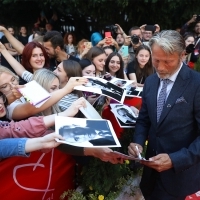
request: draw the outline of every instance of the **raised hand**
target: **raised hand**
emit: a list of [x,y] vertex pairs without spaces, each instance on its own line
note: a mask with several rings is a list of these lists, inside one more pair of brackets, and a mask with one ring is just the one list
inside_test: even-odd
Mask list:
[[63,87],[69,90],[69,92],[72,92],[75,86],[79,86],[82,85],[87,84],[88,81],[87,78],[83,77],[71,77],[68,81],[66,85]]
[[64,115],[70,117],[71,117],[75,116],[78,112],[80,107],[86,107],[86,100],[82,97],[80,98],[71,104],[71,105],[68,109],[63,112]]
[[116,33],[119,34],[123,34],[124,32],[120,25],[119,24],[115,24],[118,28]]

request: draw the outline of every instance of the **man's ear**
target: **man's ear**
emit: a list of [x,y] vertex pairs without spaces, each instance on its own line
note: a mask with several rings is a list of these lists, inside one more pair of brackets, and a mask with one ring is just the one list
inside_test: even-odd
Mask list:
[[55,49],[55,50],[57,54],[60,50],[61,52],[61,49],[58,45]]
[[180,57],[181,63],[185,58],[186,50],[185,52],[185,50],[181,53]]

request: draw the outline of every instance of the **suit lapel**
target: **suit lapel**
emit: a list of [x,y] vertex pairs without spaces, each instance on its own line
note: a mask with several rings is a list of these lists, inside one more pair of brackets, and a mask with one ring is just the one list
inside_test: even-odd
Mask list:
[[158,88],[160,83],[160,79],[158,78],[157,74],[154,75],[155,77],[152,82],[150,86],[151,90],[150,92],[151,94],[151,98],[150,100],[151,104],[150,109],[151,107],[151,112],[148,112],[152,114],[151,116],[152,122],[155,126],[156,128],[157,124],[157,116],[156,118],[157,114],[157,98]]
[[190,80],[189,74],[189,70],[187,66],[183,65],[177,77],[169,95],[165,104],[163,108],[162,115],[161,113],[160,119],[157,125],[159,126],[167,115],[170,112],[174,105],[176,101],[182,94],[186,88]]

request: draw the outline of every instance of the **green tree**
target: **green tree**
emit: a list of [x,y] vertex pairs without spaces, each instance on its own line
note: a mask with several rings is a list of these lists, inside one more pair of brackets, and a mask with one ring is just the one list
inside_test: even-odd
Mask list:
[[33,17],[36,20],[36,14],[39,14],[39,10],[43,10],[48,13],[51,8],[55,10],[62,15],[72,14],[78,22],[84,19],[88,16],[97,21],[97,26],[101,28],[106,24],[111,24],[118,23],[127,31],[134,25],[139,26],[143,24],[154,24],[156,23],[160,25],[162,29],[173,29],[182,25],[191,18],[194,13],[200,14],[200,8],[198,5],[199,0],[58,0],[40,0],[30,1],[26,0],[22,1],[14,0],[4,0],[0,3],[1,9],[0,18],[5,18],[14,20],[12,21],[18,23],[17,20],[21,21],[30,19],[32,24]]

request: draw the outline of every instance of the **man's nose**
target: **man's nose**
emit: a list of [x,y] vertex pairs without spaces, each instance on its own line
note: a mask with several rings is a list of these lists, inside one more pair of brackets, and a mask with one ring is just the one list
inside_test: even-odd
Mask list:
[[162,62],[158,62],[156,66],[158,67],[155,67],[159,70],[162,70],[164,65],[163,64]]

